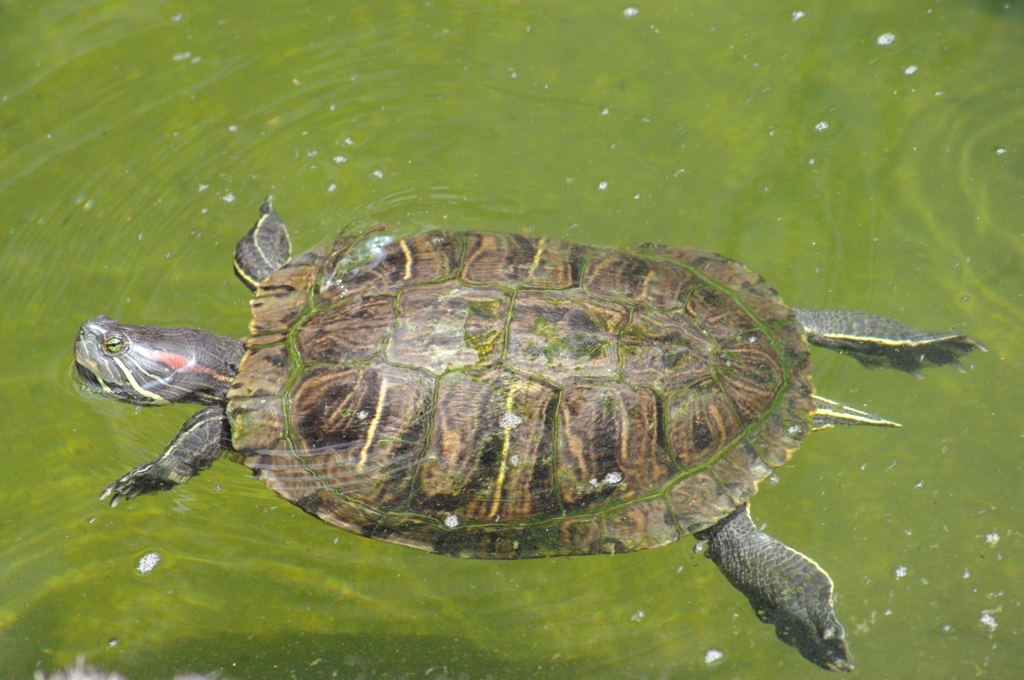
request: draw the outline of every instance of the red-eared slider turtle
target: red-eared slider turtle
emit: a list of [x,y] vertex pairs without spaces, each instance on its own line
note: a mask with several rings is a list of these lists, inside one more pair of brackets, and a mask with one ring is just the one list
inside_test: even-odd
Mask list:
[[272,491],[327,523],[361,535],[452,556],[503,559],[628,552],[667,544],[689,533],[707,541],[707,554],[784,641],[823,669],[851,670],[843,629],[832,609],[832,580],[815,562],[754,527],[746,502],[773,467],[784,464],[809,431],[841,424],[894,424],[813,394],[808,342],[848,353],[865,363],[915,372],[925,365],[949,364],[982,345],[959,333],[926,333],[865,313],[787,308],[770,285],[737,262],[706,252],[657,244],[624,250],[498,233],[432,231],[401,240],[380,229],[341,238],[290,261],[290,239],[268,198],[258,222],[236,248],[238,276],[254,291],[249,338],[240,341],[196,329],[127,325],[101,315],[83,324],[75,346],[78,374],[93,389],[131,404],[199,403],[208,405],[188,420],[158,459],[132,470],[103,492],[114,501],[182,484],[212,464],[223,449],[235,452]]

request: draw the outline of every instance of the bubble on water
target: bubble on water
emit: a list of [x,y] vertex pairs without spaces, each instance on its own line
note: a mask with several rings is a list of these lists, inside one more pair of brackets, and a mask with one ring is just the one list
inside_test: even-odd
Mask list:
[[901,579],[907,576],[908,572],[908,567],[901,565],[894,570],[894,575],[897,580]]
[[510,412],[503,414],[499,420],[499,425],[504,429],[510,430],[514,429],[523,423],[523,418],[513,413]]
[[995,154],[998,155],[1002,155],[1006,153],[1007,149],[1004,147],[999,147],[995,149]]
[[141,574],[147,573],[153,570],[159,562],[161,558],[157,552],[151,552],[142,556],[139,561],[137,568],[137,571]]
[[971,576],[971,572],[967,569],[965,568],[962,573],[962,577],[965,579],[969,579]]
[[823,120],[818,122],[813,128],[817,131],[823,131],[829,128],[830,124],[826,121]]
[[891,45],[895,41],[896,37],[893,33],[887,32],[887,33],[880,34],[876,40],[877,44],[884,46]]
[[624,17],[633,17],[639,15],[639,9],[634,7],[627,7],[623,12]]
[[635,622],[639,622],[643,620],[645,614],[643,610],[637,610],[631,617],[631,621]]
[[600,181],[598,185],[598,189],[604,191],[602,190],[606,190],[608,186],[608,182],[606,181]]
[[187,52],[182,52],[172,55],[172,61],[183,61],[191,58],[191,53],[186,51]]
[[229,132],[233,132],[233,133],[238,131],[238,126],[236,125],[229,125],[228,128]]
[[994,632],[998,625],[997,621],[993,615],[994,611],[983,610],[979,619],[980,623],[988,628],[990,632]]
[[453,514],[447,514],[443,521],[446,527],[452,529],[456,528],[459,524],[459,520],[457,516]]
[[385,176],[384,175],[383,171],[378,169],[379,170],[375,170],[372,174],[375,178],[381,179]]
[[791,19],[793,22],[797,21],[805,16],[806,16],[805,12],[798,10],[791,13]]
[[991,532],[986,535],[985,538],[986,543],[994,548],[998,543],[1001,538],[997,532]]
[[343,155],[339,155],[332,158],[333,162],[337,164],[342,164],[347,162],[347,157]]
[[905,68],[904,71],[905,74],[910,75],[914,73],[919,69],[916,65],[910,65]]
[[230,192],[229,192],[223,196],[222,199],[225,202],[229,203],[233,202],[237,199],[236,198],[234,194]]
[[724,653],[722,650],[715,648],[710,648],[705,653],[703,657],[704,664],[710,665],[720,661],[724,657]]

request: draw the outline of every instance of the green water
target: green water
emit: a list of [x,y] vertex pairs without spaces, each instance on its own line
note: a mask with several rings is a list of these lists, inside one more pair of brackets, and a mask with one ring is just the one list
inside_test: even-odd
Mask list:
[[[754,519],[828,568],[861,678],[1019,678],[1024,628],[1024,509],[1021,505],[1024,429],[1024,59],[1024,5],[1015,0],[771,3],[760,0],[643,2],[627,17],[627,2],[242,2],[2,0],[0,4],[0,346],[5,451],[0,479],[0,678],[20,678],[73,663],[77,654],[136,679],[215,669],[232,678],[494,677],[725,678],[825,677],[782,643],[688,540],[639,554],[501,563],[451,560],[340,533],[292,508],[227,460],[181,488],[110,508],[96,497],[107,484],[157,453],[194,408],[140,409],[81,397],[69,378],[71,343],[81,321],[101,312],[136,323],[196,325],[241,336],[249,318],[246,291],[230,271],[233,246],[271,192],[300,249],[328,240],[343,226],[387,222],[411,234],[429,227],[495,229],[622,246],[651,240],[708,248],[742,260],[772,280],[794,305],[866,309],[931,329],[965,328],[992,351],[968,357],[968,371],[932,370],[925,379],[864,369],[848,358],[815,352],[816,384],[824,394],[903,422],[903,429],[818,432],[753,502]],[[137,572],[141,556],[156,551],[162,559],[150,573]],[[711,647],[725,653],[713,666],[702,660]]]

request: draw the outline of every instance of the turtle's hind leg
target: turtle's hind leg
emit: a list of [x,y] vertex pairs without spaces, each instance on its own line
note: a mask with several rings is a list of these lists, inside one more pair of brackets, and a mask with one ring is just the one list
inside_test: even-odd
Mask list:
[[193,415],[186,422],[157,459],[135,468],[107,487],[101,495],[100,499],[111,498],[111,505],[116,505],[121,498],[130,499],[138,495],[169,489],[176,485],[184,483],[203,470],[208,469],[219,456],[222,449],[231,449],[230,435],[224,404],[215,404]]
[[756,528],[749,515],[748,505],[744,504],[713,526],[696,534],[697,539],[708,541],[707,557],[713,560],[732,585],[747,597],[762,622],[774,624],[779,639],[795,648],[808,660],[826,670],[853,671],[843,629],[835,614],[832,601],[833,583],[827,573],[812,560]]
[[843,310],[811,310],[794,308],[797,320],[804,326],[809,343],[849,354],[866,366],[896,368],[919,376],[922,366],[951,364],[963,371],[959,358],[976,349],[987,352],[986,346],[961,333],[942,333],[922,331],[874,314]]

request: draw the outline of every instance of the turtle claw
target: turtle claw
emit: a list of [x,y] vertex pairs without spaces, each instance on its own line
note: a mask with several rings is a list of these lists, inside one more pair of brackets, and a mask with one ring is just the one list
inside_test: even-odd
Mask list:
[[110,499],[110,505],[115,508],[121,499],[130,500],[139,495],[153,493],[174,487],[175,483],[163,476],[161,468],[152,462],[135,468],[107,487],[100,496],[100,500]]

